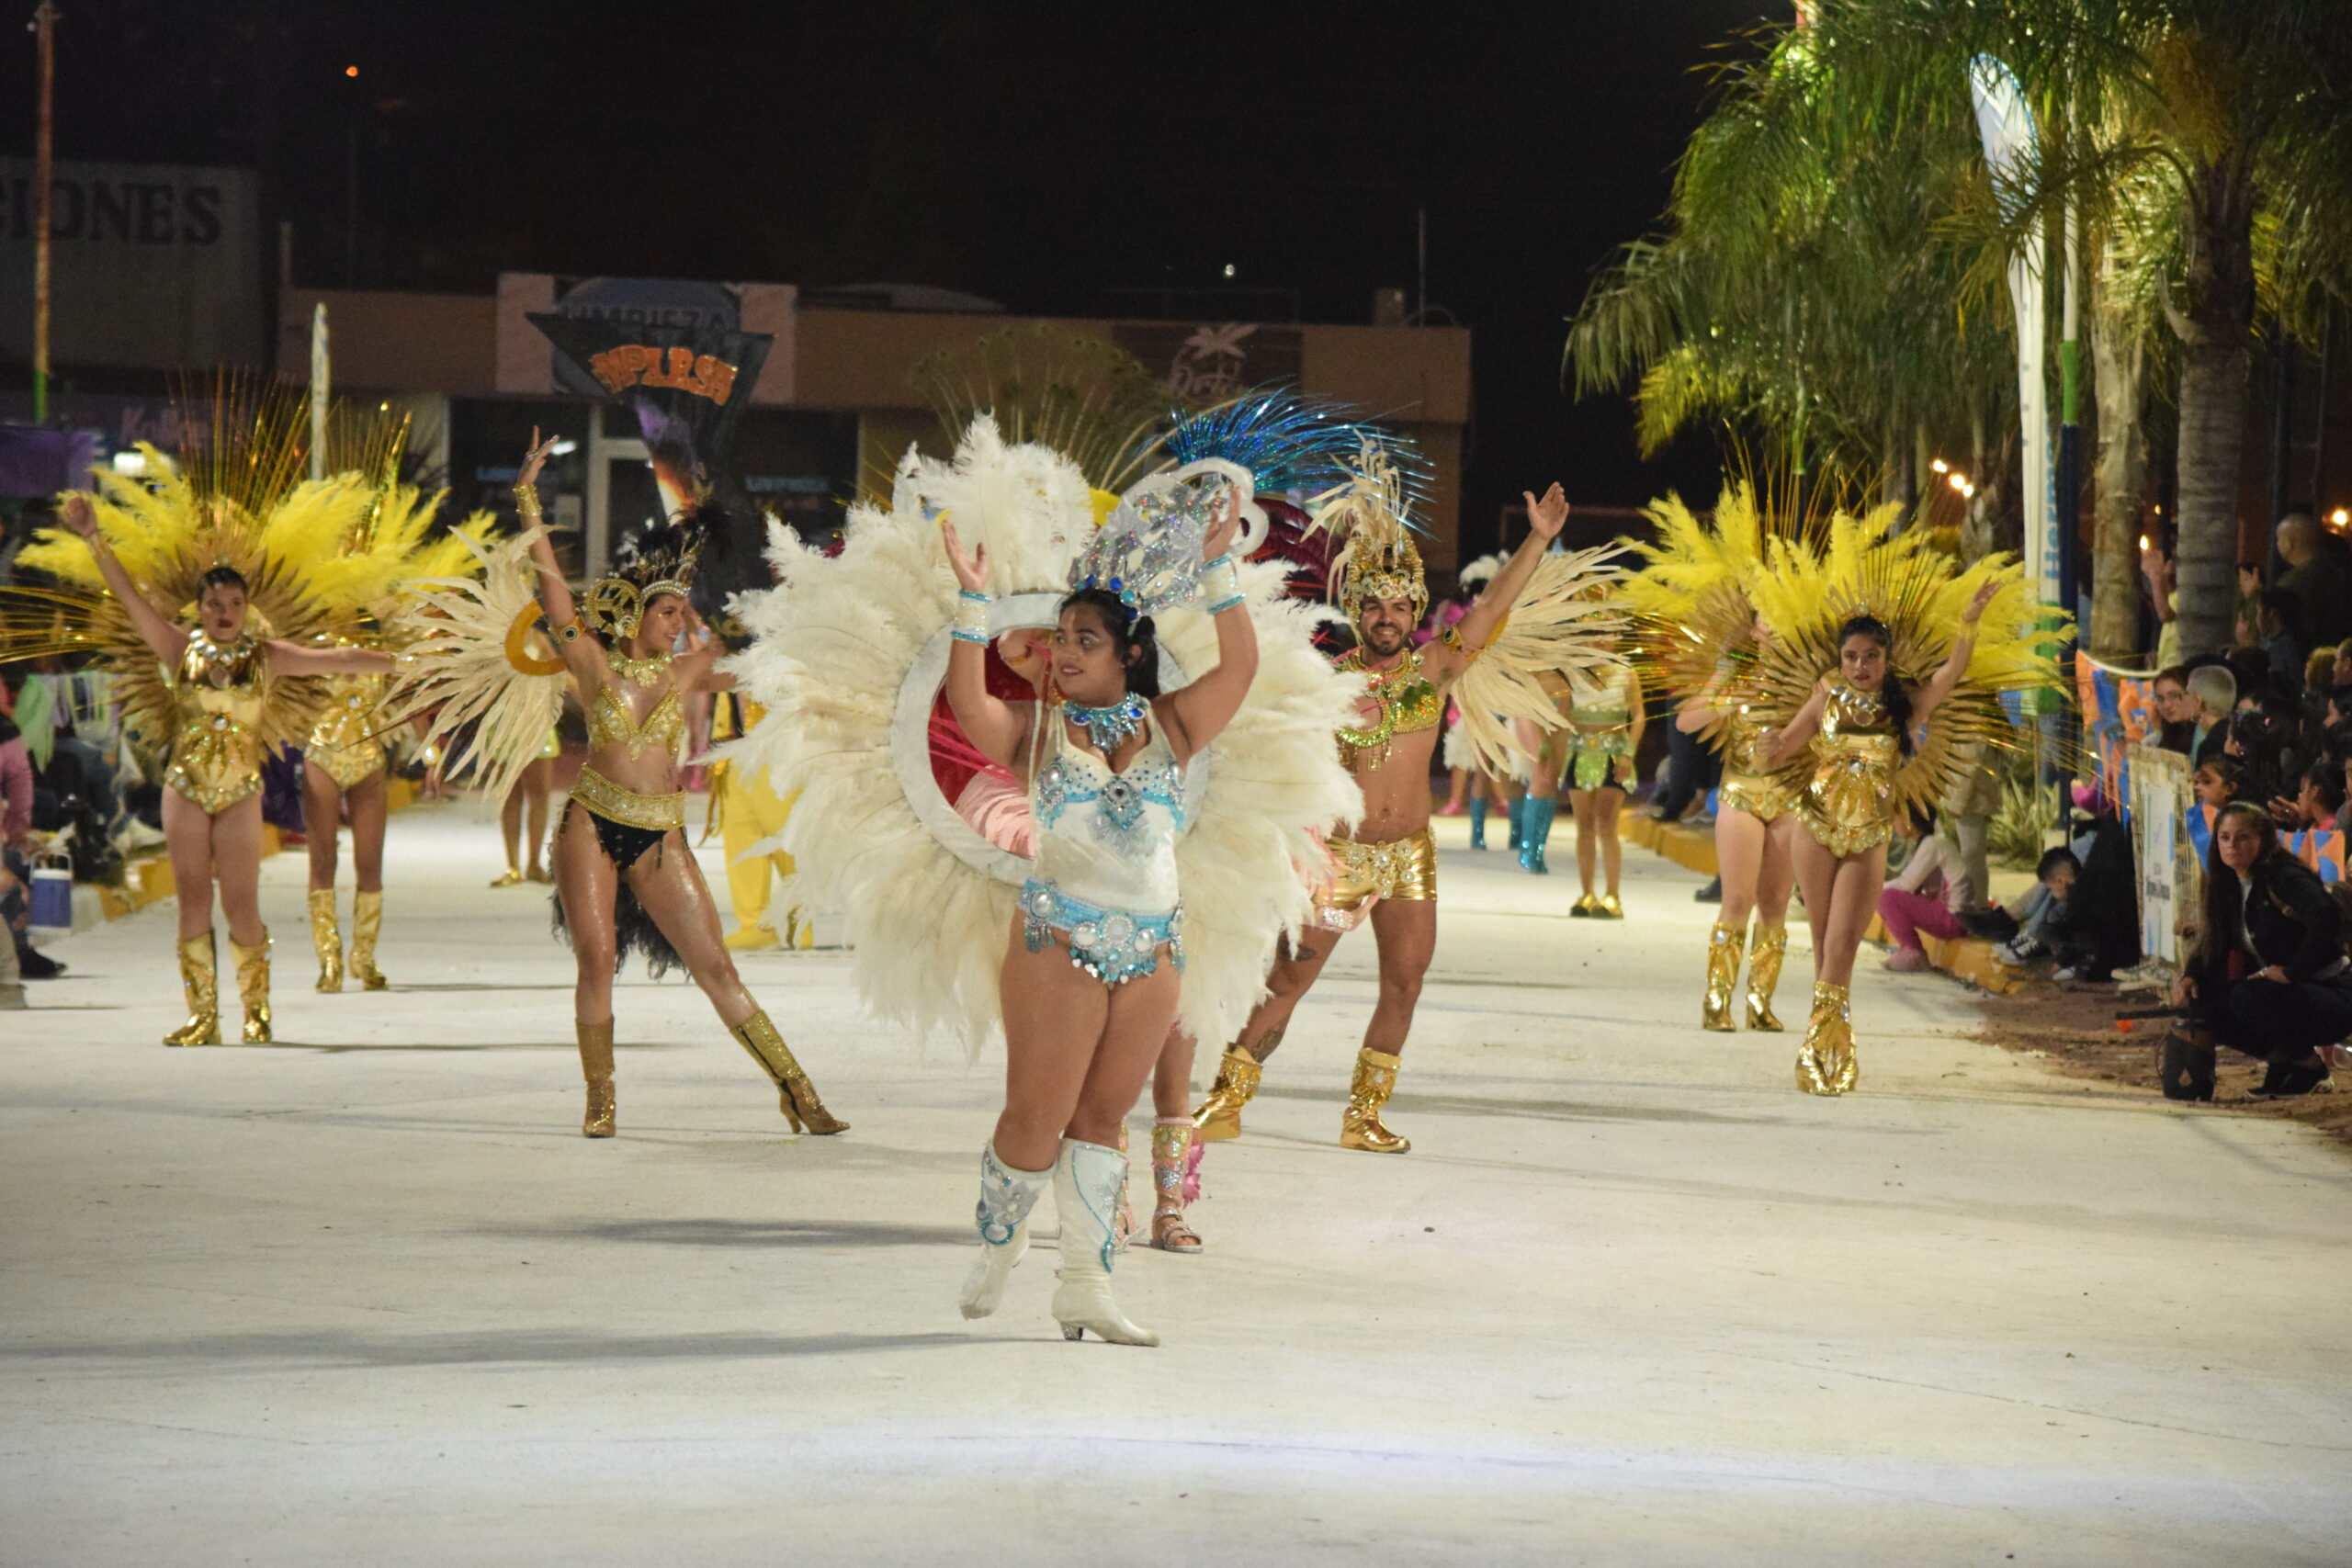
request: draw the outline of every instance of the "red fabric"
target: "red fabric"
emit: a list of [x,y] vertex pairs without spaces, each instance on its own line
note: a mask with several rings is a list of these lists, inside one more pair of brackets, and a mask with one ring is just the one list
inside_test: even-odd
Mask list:
[[[933,776],[944,797],[952,804],[957,800],[974,774],[989,764],[965,735],[943,690],[935,698],[928,732]],[[1008,702],[1035,702],[1035,689],[1006,665],[992,643],[986,650],[986,680],[989,694]]]
[[1964,929],[1939,897],[1889,887],[1883,890],[1880,898],[1880,915],[1888,931],[1900,947],[1924,950],[1919,938],[1921,933],[1947,941],[1964,936]]

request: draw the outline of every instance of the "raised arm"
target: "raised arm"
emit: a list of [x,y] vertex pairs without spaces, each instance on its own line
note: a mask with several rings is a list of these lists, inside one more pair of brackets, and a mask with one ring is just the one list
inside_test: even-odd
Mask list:
[[1254,626],[1228,555],[1238,524],[1238,496],[1228,491],[1224,509],[1204,540],[1204,570],[1200,582],[1209,600],[1218,637],[1218,662],[1214,669],[1156,705],[1164,718],[1170,746],[1181,764],[1204,750],[1232,719],[1247,696],[1258,667],[1259,652]]
[[1462,652],[1456,653],[1436,641],[1423,654],[1425,671],[1433,663],[1441,667],[1431,674],[1452,678],[1498,634],[1506,617],[1531,579],[1544,554],[1559,535],[1571,510],[1560,484],[1554,482],[1540,501],[1532,493],[1523,492],[1530,522],[1530,534],[1457,623],[1457,637]]
[[1921,723],[1947,698],[1965,676],[1973,653],[1973,640],[1979,618],[2000,589],[1997,581],[1987,581],[1980,586],[1962,614],[1959,633],[1948,658],[1915,697],[1913,707],[1913,724]]
[[556,443],[556,436],[542,441],[535,426],[531,445],[514,487],[519,514],[530,539],[530,556],[540,575],[537,589],[550,629],[571,625],[577,615],[577,608],[553,551],[550,539],[545,531],[536,480]]
[[562,629],[576,626],[580,613],[558,562],[544,525],[535,481],[558,440],[551,436],[542,441],[535,425],[532,443],[514,487],[518,512],[526,531],[532,561],[538,574],[537,592],[555,650],[580,686],[583,701],[592,696],[607,677],[602,647],[593,637],[582,635],[565,636]]
[[1020,774],[1015,763],[1027,728],[1025,714],[989,692],[986,680],[988,561],[984,544],[969,556],[964,552],[951,519],[943,514],[940,524],[945,550],[959,588],[958,611],[944,686],[955,717],[971,742],[988,760]]
[[87,496],[76,494],[68,498],[64,513],[65,527],[86,542],[107,587],[122,605],[136,633],[165,665],[175,667],[186,649],[189,633],[175,625],[146,599],[114,554],[97,525],[95,509]]
[[390,673],[395,667],[395,657],[388,652],[358,648],[311,648],[282,639],[267,639],[263,644],[273,675],[292,677],[353,674]]

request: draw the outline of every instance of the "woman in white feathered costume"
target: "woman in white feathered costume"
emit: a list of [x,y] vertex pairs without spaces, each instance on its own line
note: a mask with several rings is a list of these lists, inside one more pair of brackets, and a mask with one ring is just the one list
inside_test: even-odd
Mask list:
[[[978,1222],[983,1250],[960,1299],[967,1317],[993,1312],[1026,1245],[1028,1213],[1047,1184],[1055,1186],[1063,1239],[1054,1313],[1068,1336],[1156,1344],[1120,1313],[1107,1283],[1125,1165],[1118,1136],[1172,1023],[1221,1037],[1257,1000],[1278,938],[1306,919],[1318,831],[1360,805],[1329,743],[1354,692],[1312,649],[1313,610],[1286,597],[1281,566],[1216,563],[1250,507],[1247,471],[1200,462],[1142,482],[1123,499],[1092,495],[1074,464],[1042,446],[1007,446],[986,417],[974,421],[951,464],[908,457],[888,508],[856,506],[841,556],[828,559],[775,533],[780,587],[736,601],[754,644],[729,665],[768,711],[733,754],[771,767],[779,789],[802,791],[781,846],[796,854],[802,898],[842,913],[867,1006],[920,1030],[949,1029],[975,1046],[1001,1023],[1008,1035],[1007,1107],[983,1160]],[[969,743],[1023,783],[1036,821],[1034,863],[992,843],[958,814],[933,780],[932,738],[943,682]],[[990,635],[1037,624],[1057,626],[1047,673],[1054,722],[1000,669],[989,694]]]

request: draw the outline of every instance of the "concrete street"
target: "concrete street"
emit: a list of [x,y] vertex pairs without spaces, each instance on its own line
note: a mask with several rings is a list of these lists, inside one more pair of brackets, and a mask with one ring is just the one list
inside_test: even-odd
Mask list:
[[[393,819],[382,995],[313,993],[299,853],[268,863],[264,904],[277,941],[277,1045],[170,1051],[156,1043],[180,1018],[168,904],[56,945],[74,970],[0,1028],[0,1563],[1162,1562],[2319,1564],[2352,1561],[2352,1159],[2302,1129],[2101,1091],[1971,1041],[1972,1007],[1951,981],[1865,970],[1855,987],[1862,1091],[1831,1102],[1793,1090],[1793,1036],[1705,1035],[1695,1027],[1705,927],[1692,875],[1629,848],[1624,924],[1574,920],[1573,825],[1559,824],[1549,879],[1532,879],[1445,820],[1442,946],[1389,1120],[1416,1147],[1386,1159],[1333,1146],[1350,1060],[1372,997],[1370,934],[1353,936],[1274,1060],[1243,1141],[1209,1150],[1202,1257],[1128,1254],[1116,1288],[1162,1349],[1064,1344],[1049,1316],[1051,1247],[1033,1252],[999,1317],[967,1325],[954,1310],[998,1068],[862,1021],[839,953],[755,954],[742,966],[851,1134],[794,1140],[763,1082],[689,984],[629,978],[619,996],[619,1139],[582,1141],[567,952],[549,942],[543,888],[493,890],[495,826],[471,803],[415,808]],[[1780,1010],[1801,1028],[1809,984],[1801,934]]]

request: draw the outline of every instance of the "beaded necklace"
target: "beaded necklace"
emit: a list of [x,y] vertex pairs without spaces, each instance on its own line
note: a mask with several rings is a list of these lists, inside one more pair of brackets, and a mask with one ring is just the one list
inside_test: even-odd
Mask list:
[[607,662],[616,673],[642,689],[650,689],[658,682],[673,660],[673,655],[665,651],[643,659],[634,658],[614,650],[607,653]]
[[1065,698],[1061,709],[1067,721],[1084,729],[1094,747],[1107,759],[1117,746],[1139,731],[1148,711],[1142,697],[1131,693],[1109,706],[1089,707]]
[[1441,716],[1442,700],[1423,672],[1420,650],[1409,649],[1396,666],[1386,671],[1366,670],[1362,648],[1341,658],[1338,667],[1344,671],[1366,674],[1368,697],[1380,705],[1380,718],[1370,728],[1341,726],[1337,730],[1344,765],[1351,767],[1361,759],[1368,771],[1377,771],[1387,759],[1390,743],[1395,735],[1434,728]]

